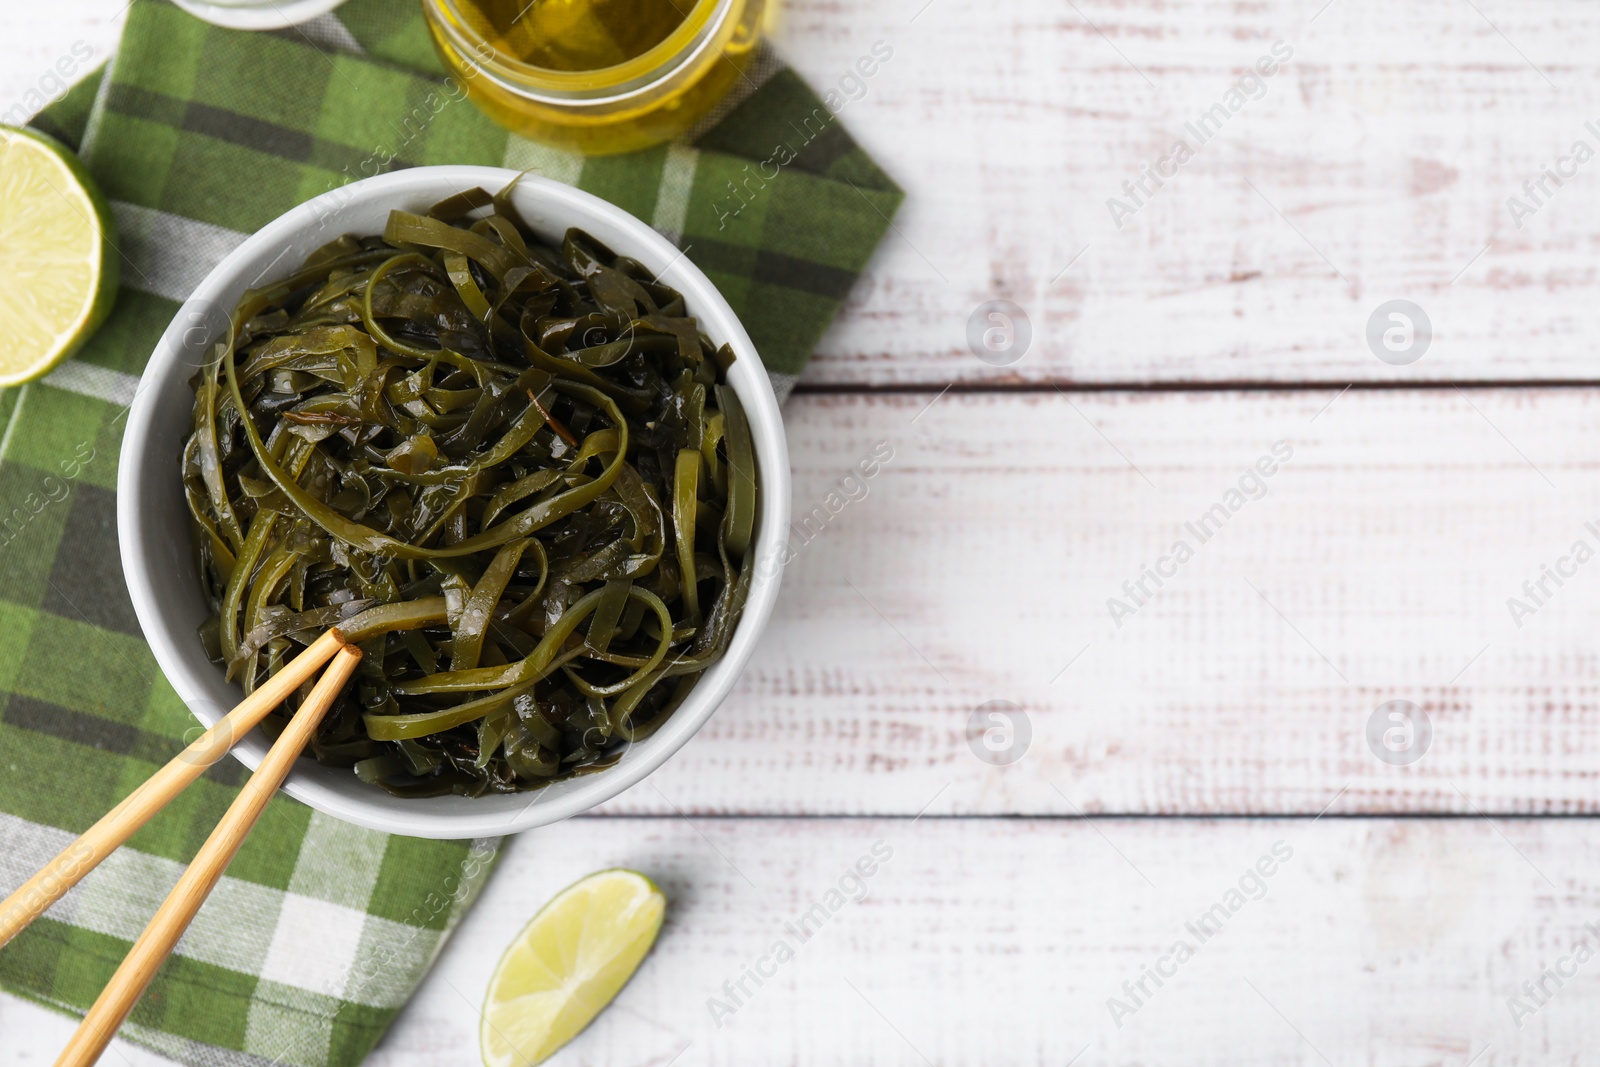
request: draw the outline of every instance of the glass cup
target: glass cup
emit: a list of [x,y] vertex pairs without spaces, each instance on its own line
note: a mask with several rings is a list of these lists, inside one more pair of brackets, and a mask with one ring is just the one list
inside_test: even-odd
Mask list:
[[473,0],[422,0],[426,21],[440,57],[466,88],[467,95],[498,124],[533,140],[593,155],[633,151],[677,138],[708,113],[745,74],[762,36],[768,0],[661,0],[688,9],[682,20],[656,45],[617,64],[591,70],[562,70],[527,62],[495,31]]

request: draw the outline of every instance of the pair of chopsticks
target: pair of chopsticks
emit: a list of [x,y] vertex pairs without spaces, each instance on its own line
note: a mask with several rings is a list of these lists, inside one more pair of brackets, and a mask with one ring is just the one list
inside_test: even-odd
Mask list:
[[120,803],[0,905],[0,948],[8,943],[260,723],[267,714],[332,660],[331,664],[205,842],[109,982],[58,1059],[56,1067],[86,1067],[96,1062],[210,894],[361,660],[361,653],[336,628],[327,632]]

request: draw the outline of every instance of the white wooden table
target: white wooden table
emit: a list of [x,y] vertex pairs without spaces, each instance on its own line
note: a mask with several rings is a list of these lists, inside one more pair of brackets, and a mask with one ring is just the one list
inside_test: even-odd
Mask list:
[[[902,0],[866,5],[790,0],[782,48],[816,86],[835,84],[880,39],[895,53],[841,117],[909,193],[894,230],[787,406],[798,515],[819,504],[861,456],[886,441],[894,459],[798,553],[768,637],[728,705],[670,765],[595,816],[525,836],[377,1056],[382,1067],[475,1063],[476,1006],[506,933],[572,877],[616,863],[652,872],[673,898],[661,944],[613,1008],[557,1061],[569,1064],[1527,1064],[1591,1061],[1600,963],[1574,964],[1574,946],[1600,943],[1600,722],[1600,562],[1573,558],[1575,541],[1600,550],[1600,161],[1577,162],[1573,142],[1599,148],[1600,8],[1574,0],[1424,2],[1156,0]],[[0,6],[0,110],[78,39],[109,50],[120,0]],[[707,1008],[878,841],[893,858],[721,1026]],[[48,1064],[72,1028],[68,1021],[0,996],[0,1061]],[[1407,366],[1378,358],[1367,339],[1369,317],[1392,298],[1413,301],[1433,325],[1427,354]],[[968,317],[994,298],[1023,307],[1033,340],[1017,362],[993,367],[969,348]],[[1002,766],[969,743],[969,721],[989,701],[1015,704],[1030,736],[1023,758]],[[1398,753],[1367,740],[1374,713],[1396,700],[1432,737]],[[1280,40],[1291,56],[1228,110],[1227,93]],[[1209,940],[1188,928],[1221,903],[1228,919]],[[1122,189],[1147,166],[1168,175],[1136,197]],[[1179,167],[1169,155],[1178,137],[1199,148]],[[136,1067],[161,1061],[119,1045]]]

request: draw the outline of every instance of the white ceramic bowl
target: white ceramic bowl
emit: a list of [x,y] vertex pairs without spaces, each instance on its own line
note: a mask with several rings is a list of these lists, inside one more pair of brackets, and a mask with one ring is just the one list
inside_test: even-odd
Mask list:
[[[341,233],[380,234],[392,207],[418,211],[472,185],[497,191],[517,176],[515,171],[492,167],[438,166],[404,170],[356,182],[325,194],[268,224],[225,258],[195,291],[157,345],[129,414],[118,474],[118,524],[124,573],[136,613],[158,663],[173,687],[204,724],[212,726],[242,695],[206,657],[195,630],[208,615],[192,553],[190,524],[179,475],[180,446],[190,430],[193,396],[189,381],[243,291],[288,275],[310,252]],[[358,780],[352,772],[302,759],[284,787],[288,793],[319,811],[375,830],[420,837],[470,838],[515,832],[559,821],[601,803],[640,781],[689,740],[727,695],[757,642],[776,599],[790,491],[787,450],[777,403],[759,356],[732,310],[703,273],[653,229],[615,206],[567,185],[529,175],[522,178],[513,197],[519,212],[541,235],[558,240],[568,227],[579,226],[618,252],[635,258],[686,297],[688,309],[714,344],[730,344],[737,358],[728,377],[748,413],[759,467],[760,500],[754,550],[758,562],[747,604],[725,657],[703,675],[689,697],[655,734],[631,747],[614,767],[525,794],[401,799]],[[232,751],[253,770],[269,746],[257,731]]]
[[336,8],[346,0],[173,0],[177,5],[195,16],[219,26],[243,30],[271,30],[284,29],[312,20]]

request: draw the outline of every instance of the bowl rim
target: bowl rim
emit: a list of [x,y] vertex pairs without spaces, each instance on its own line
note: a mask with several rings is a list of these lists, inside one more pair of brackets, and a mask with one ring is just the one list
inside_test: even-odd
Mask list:
[[192,15],[220,27],[242,30],[263,30],[267,31],[288,29],[328,14],[347,0],[259,0],[255,3],[232,3],[209,0],[172,0],[175,4]]
[[[628,244],[614,249],[641,262],[684,296],[709,337],[732,346],[737,358],[728,379],[745,406],[757,455],[761,483],[751,589],[724,658],[708,670],[668,722],[606,771],[573,779],[553,801],[548,790],[502,795],[532,798],[512,815],[473,808],[489,798],[438,797],[404,801],[405,815],[388,810],[390,796],[351,777],[352,790],[323,783],[298,765],[282,787],[290,796],[329,816],[382,832],[425,838],[464,839],[515,833],[560,821],[606,802],[645,778],[688,742],[731,691],[767,623],[776,600],[788,523],[790,472],[782,420],[769,377],[745,329],[713,283],[675,245],[624,209],[565,183],[508,168],[464,165],[440,165],[404,169],[363,179],[324,193],[275,218],[228,253],[192,292],[158,342],[142,374],[128,414],[119,456],[116,498],[121,564],[134,611],[158,666],[197,719],[209,728],[225,713],[205,692],[219,680],[189,666],[193,650],[179,645],[196,639],[162,611],[155,586],[165,578],[146,565],[161,529],[153,528],[143,465],[159,432],[155,422],[158,393],[187,368],[182,347],[187,325],[218,303],[232,307],[263,252],[289,246],[294,237],[330,224],[338,232],[340,213],[391,200],[394,206],[428,204],[476,184],[493,191],[520,177],[515,195],[525,215],[547,212],[559,227],[592,225],[597,218],[627,232]],[[269,747],[256,730],[230,751],[253,772]],[[257,275],[252,284],[289,273],[299,263],[283,263]]]

